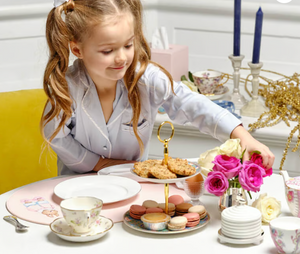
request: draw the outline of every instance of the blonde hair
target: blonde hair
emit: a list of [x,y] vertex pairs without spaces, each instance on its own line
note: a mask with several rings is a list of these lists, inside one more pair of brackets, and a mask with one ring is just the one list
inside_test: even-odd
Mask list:
[[[173,81],[171,75],[161,66],[150,61],[151,52],[142,30],[142,6],[140,0],[124,0],[120,1],[114,0],[71,0],[56,8],[52,9],[48,16],[46,26],[46,35],[50,56],[44,74],[43,86],[48,99],[46,105],[50,102],[51,108],[47,114],[45,114],[45,107],[40,125],[42,134],[49,144],[64,126],[73,113],[71,108],[73,101],[70,95],[68,85],[65,76],[69,63],[69,41],[81,42],[87,37],[94,26],[103,23],[106,15],[114,15],[118,12],[129,12],[133,15],[135,39],[134,44],[134,58],[124,77],[124,81],[128,92],[128,99],[133,110],[133,114],[131,122],[134,133],[138,141],[142,155],[144,150],[144,146],[137,129],[141,108],[140,93],[137,84],[150,62],[161,68],[161,69],[169,78],[173,93]],[[46,138],[43,131],[47,123],[61,114],[61,118],[60,123],[48,140]],[[140,69],[136,74],[136,68],[138,63],[140,63]],[[63,12],[65,15],[65,22],[62,17]]]

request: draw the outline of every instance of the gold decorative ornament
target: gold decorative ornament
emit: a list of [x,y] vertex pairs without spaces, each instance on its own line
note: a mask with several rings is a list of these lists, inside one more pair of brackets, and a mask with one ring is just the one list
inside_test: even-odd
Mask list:
[[[269,79],[263,79],[269,84],[265,85],[262,85],[262,89],[259,90],[259,94],[265,98],[265,104],[269,109],[269,111],[262,113],[255,123],[249,125],[249,132],[259,128],[268,127],[274,126],[281,121],[284,121],[289,128],[291,126],[290,121],[297,122],[297,125],[292,129],[290,133],[284,150],[279,169],[282,170],[284,162],[286,158],[290,144],[295,133],[298,131],[298,138],[295,146],[292,150],[294,153],[298,149],[300,142],[300,93],[299,84],[300,86],[299,74],[295,73],[294,75],[290,77],[284,76],[284,80],[273,81]],[[274,73],[280,75],[279,73],[273,72]]]

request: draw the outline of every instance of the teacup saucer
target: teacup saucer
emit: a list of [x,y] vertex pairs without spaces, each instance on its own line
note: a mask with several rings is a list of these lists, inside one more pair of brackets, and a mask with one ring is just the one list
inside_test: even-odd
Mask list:
[[253,238],[241,239],[234,238],[228,237],[222,234],[222,230],[220,228],[218,231],[218,237],[221,243],[241,244],[252,244],[256,245],[260,244],[264,237],[264,232],[262,229],[261,235],[258,236]]
[[209,95],[204,95],[211,100],[217,100],[219,99],[229,92],[229,88],[225,86],[220,86],[218,90],[214,92],[216,93]]
[[85,234],[80,234],[74,233],[72,227],[68,225],[64,218],[58,218],[51,223],[50,226],[51,231],[53,232],[59,237],[65,240],[75,242],[85,242],[92,241],[98,239],[102,237],[112,228],[114,224],[112,220],[108,218],[100,216],[100,217],[96,222],[91,231]]

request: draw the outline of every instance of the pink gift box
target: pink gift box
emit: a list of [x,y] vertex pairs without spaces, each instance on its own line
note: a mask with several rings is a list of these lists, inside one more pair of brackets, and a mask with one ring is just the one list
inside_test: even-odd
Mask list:
[[168,50],[160,49],[152,49],[151,47],[151,60],[159,64],[164,67],[167,71],[169,71],[173,78],[173,80],[178,81],[180,80],[182,75],[188,75],[188,69],[189,71],[188,62],[188,46],[184,45],[174,45],[170,44]]

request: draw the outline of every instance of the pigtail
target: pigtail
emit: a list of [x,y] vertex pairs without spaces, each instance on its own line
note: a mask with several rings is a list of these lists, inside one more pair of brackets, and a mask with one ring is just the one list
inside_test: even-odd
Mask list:
[[49,49],[49,59],[44,73],[43,86],[45,92],[48,98],[46,105],[50,103],[51,107],[49,111],[45,115],[45,106],[40,125],[44,138],[45,138],[43,130],[46,124],[62,113],[59,125],[55,130],[51,137],[47,137],[48,141],[51,142],[65,124],[67,120],[71,117],[72,113],[71,107],[72,103],[72,99],[70,97],[68,85],[65,76],[69,63],[69,33],[66,25],[62,18],[62,13],[63,11],[67,12],[75,4],[71,1],[60,6],[52,9],[48,16],[46,26],[46,37]]

